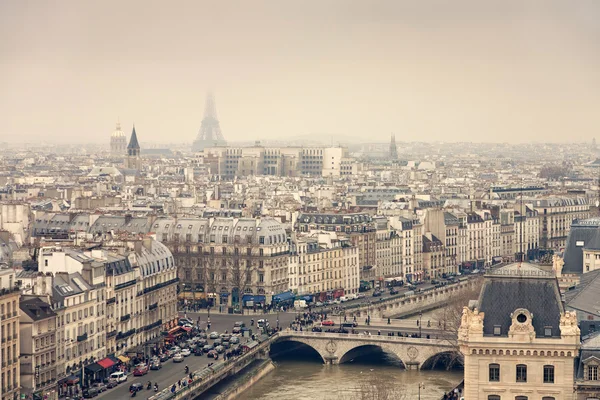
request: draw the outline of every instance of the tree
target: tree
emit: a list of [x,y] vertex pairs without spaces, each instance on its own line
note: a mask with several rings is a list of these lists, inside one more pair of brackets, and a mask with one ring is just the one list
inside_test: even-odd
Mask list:
[[[447,365],[450,366],[458,361],[458,357],[462,358],[459,347],[458,340],[458,330],[460,326],[462,316],[463,308],[468,305],[471,300],[477,300],[483,283],[483,278],[479,277],[471,281],[472,286],[467,290],[463,291],[460,295],[453,296],[452,300],[443,307],[434,312],[434,320],[436,320],[441,333],[438,338],[447,341],[454,349],[452,352],[437,356],[438,358],[443,357],[448,357]],[[433,362],[435,366],[436,360],[434,358]]]
[[362,379],[355,387],[338,389],[336,394],[330,397],[325,397],[325,400],[400,400],[409,399],[405,387],[397,384],[393,380],[384,378],[376,372],[370,372],[366,375],[366,379]]

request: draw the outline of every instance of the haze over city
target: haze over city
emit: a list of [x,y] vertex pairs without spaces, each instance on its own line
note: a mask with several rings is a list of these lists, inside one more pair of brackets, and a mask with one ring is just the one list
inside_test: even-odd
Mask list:
[[118,118],[127,132],[134,123],[146,142],[192,142],[198,134],[207,90],[215,93],[217,111],[223,133],[228,141],[313,137],[358,138],[384,142],[393,131],[398,141],[554,142],[591,141],[600,126],[600,50],[598,17],[600,2],[594,1],[369,1],[236,1],[230,2],[188,1],[175,4],[155,1],[40,2],[8,0],[0,4],[1,55],[0,74],[1,141],[102,142]]

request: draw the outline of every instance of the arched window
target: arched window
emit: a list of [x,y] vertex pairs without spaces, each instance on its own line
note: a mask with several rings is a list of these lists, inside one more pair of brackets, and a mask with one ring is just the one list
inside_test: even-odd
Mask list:
[[489,364],[489,381],[492,382],[499,382],[500,380],[500,365],[498,364],[492,363],[494,364]]
[[[527,366],[523,364],[518,364],[516,367],[516,382],[527,382]],[[518,399],[517,397],[517,400],[524,400],[522,399]]]
[[528,400],[528,397],[526,396],[517,396],[516,395],[515,400]]
[[498,395],[488,395],[488,400],[501,400],[501,397]]
[[550,365],[544,365],[543,370],[543,382],[546,383],[554,383],[554,366]]
[[[546,396],[541,399],[543,400],[555,400],[555,397],[552,397]],[[589,400],[589,398],[587,399]]]

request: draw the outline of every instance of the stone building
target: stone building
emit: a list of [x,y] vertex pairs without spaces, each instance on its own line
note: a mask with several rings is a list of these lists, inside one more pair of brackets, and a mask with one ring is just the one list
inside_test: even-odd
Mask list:
[[0,393],[2,400],[12,400],[20,397],[20,369],[19,360],[20,356],[19,315],[20,290],[16,286],[15,273],[12,268],[1,268],[0,273],[0,324],[1,328],[0,339],[1,356],[0,361],[2,363],[1,372],[1,380],[0,382],[2,389]]
[[45,302],[39,297],[22,298],[19,306],[21,311],[20,326],[20,364],[21,394],[31,398],[42,398],[50,400],[55,400],[59,397],[57,392],[56,349],[56,315],[49,304]]
[[478,301],[464,309],[458,335],[460,350],[464,356],[464,398],[486,400],[516,399],[521,400],[571,400],[576,398],[574,392],[574,362],[578,355],[580,331],[577,325],[577,318],[574,312],[565,311],[557,281],[553,273],[544,271],[534,265],[526,263],[514,263],[500,268],[486,276]]
[[337,234],[330,232],[320,232],[316,231],[310,234],[300,234],[295,236],[292,241],[292,249],[290,257],[289,280],[289,286],[291,290],[300,295],[315,295],[317,301],[336,298],[345,294],[358,293],[359,285],[359,277],[358,254],[357,248],[351,246],[347,238],[338,239]]
[[571,227],[573,220],[582,220],[591,217],[589,200],[585,198],[557,197],[550,197],[545,199],[535,200],[531,202],[533,208],[537,213],[540,220],[539,229],[540,249],[559,251],[565,248],[567,236]]
[[255,303],[270,304],[272,296],[288,291],[288,275],[289,245],[286,230],[278,221],[268,218],[259,219],[241,218],[159,218],[154,223],[152,228],[158,240],[169,248],[179,269],[179,277],[181,284],[181,296],[189,300],[207,299],[215,306],[240,306],[243,296],[254,296]]

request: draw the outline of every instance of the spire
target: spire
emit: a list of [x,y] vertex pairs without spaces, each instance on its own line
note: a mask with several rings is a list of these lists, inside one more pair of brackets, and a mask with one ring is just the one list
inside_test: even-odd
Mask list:
[[389,151],[389,155],[391,160],[397,160],[398,158],[397,148],[395,140],[395,134],[392,133],[391,136],[390,146]]
[[137,137],[135,127],[135,125],[133,125],[133,128],[129,144],[127,148],[130,149],[140,149],[140,148]]

